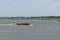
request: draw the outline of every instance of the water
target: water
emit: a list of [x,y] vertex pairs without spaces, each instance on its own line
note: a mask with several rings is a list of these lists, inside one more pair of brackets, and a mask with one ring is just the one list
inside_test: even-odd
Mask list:
[[[34,24],[31,26],[10,26],[4,25],[6,26],[0,26],[0,40],[60,40],[60,21],[50,20],[14,20],[17,22],[28,22]],[[14,21],[12,20],[0,20],[0,23],[12,23]]]

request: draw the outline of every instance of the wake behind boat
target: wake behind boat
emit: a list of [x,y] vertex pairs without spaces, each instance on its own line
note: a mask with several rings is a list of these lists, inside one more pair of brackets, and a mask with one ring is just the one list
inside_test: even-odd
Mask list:
[[0,24],[0,25],[5,26],[5,25],[10,26],[14,24]]

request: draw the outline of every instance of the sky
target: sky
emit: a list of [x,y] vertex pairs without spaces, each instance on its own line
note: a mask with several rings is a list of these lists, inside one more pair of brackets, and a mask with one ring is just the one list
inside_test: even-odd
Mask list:
[[4,17],[17,16],[27,16],[25,17],[30,16],[60,16],[60,0],[0,0],[0,17]]

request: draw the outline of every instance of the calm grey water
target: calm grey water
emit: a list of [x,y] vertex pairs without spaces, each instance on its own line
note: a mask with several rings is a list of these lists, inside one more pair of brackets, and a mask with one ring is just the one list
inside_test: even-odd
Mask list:
[[[60,40],[60,21],[52,20],[14,20],[17,22],[28,22],[33,24],[33,26],[10,26],[4,25],[0,25],[0,40]],[[0,20],[0,23],[12,23],[14,21],[12,20]]]

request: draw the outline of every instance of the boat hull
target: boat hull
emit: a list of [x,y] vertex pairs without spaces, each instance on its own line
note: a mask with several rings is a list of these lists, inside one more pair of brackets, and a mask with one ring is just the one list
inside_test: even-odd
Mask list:
[[13,26],[24,25],[32,26],[32,24],[28,23],[12,23],[10,24],[0,24],[0,25],[4,26],[2,25],[6,26],[5,25],[9,26]]

